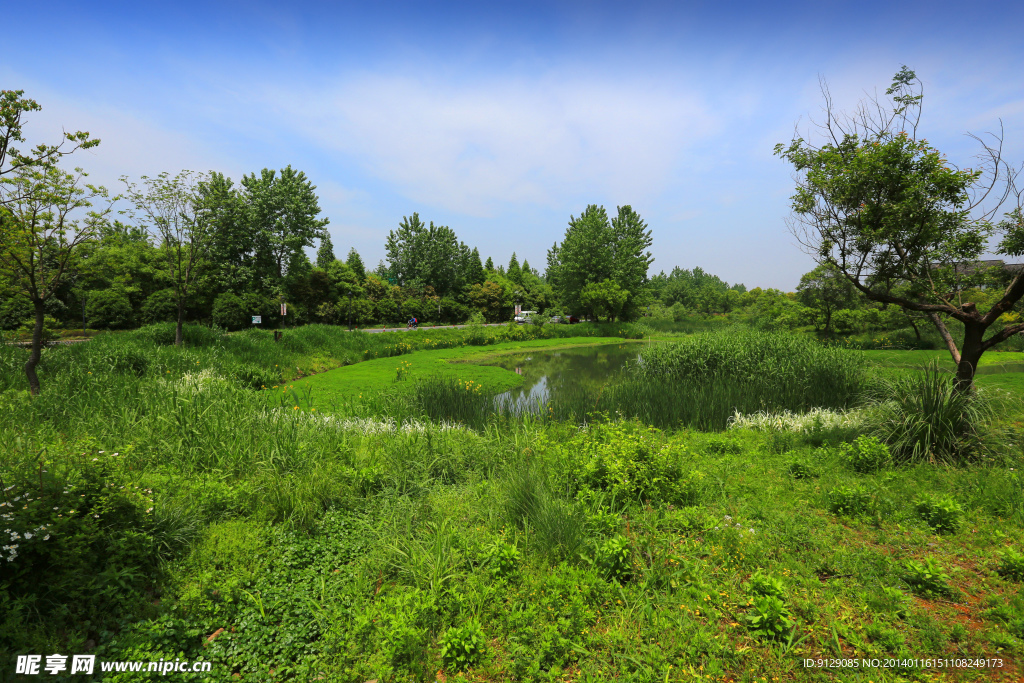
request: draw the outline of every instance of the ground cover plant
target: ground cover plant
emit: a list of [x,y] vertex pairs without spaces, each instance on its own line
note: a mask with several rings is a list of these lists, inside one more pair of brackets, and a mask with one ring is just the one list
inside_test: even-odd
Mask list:
[[[837,672],[803,666],[804,658],[987,658],[988,668],[927,670],[907,664],[870,671],[870,680],[1019,680],[1024,635],[1020,545],[1024,516],[1021,440],[1004,440],[992,458],[939,464],[893,457],[893,446],[872,433],[870,409],[859,420],[828,422],[859,404],[835,402],[830,412],[793,405],[789,414],[730,412],[729,429],[661,428],[640,416],[619,415],[598,405],[582,416],[472,414],[471,408],[506,381],[496,368],[447,362],[477,349],[467,345],[473,330],[417,338],[423,331],[363,340],[313,328],[275,345],[270,335],[220,335],[187,327],[183,348],[156,342],[161,330],[102,336],[79,347],[46,350],[41,364],[42,394],[31,398],[19,387],[18,351],[3,349],[1,406],[3,558],[0,562],[0,647],[7,676],[16,653],[89,652],[103,660],[200,659],[213,663],[208,680],[301,681],[525,680],[536,681],[837,680]],[[497,352],[588,341],[553,339],[501,341],[480,351]],[[353,362],[336,376],[366,370],[362,383],[325,389],[345,357]],[[1022,416],[1013,406],[991,418],[1011,430]],[[474,400],[453,406],[456,391]],[[138,680],[123,672],[101,680]],[[447,375],[432,379],[441,362]]]

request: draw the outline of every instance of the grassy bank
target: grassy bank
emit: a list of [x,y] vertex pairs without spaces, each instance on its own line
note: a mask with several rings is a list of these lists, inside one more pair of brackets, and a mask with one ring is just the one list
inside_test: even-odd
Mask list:
[[[509,380],[494,368],[448,363],[477,354],[590,342],[576,339],[507,340],[473,347],[473,331],[355,336],[310,330],[280,344],[258,337],[197,338],[182,350],[123,334],[45,353],[43,395],[31,399],[20,389],[16,354],[0,363],[0,429],[4,524],[20,536],[0,544],[0,664],[10,676],[16,653],[95,653],[100,660],[202,659],[213,664],[209,681],[358,681],[469,680],[608,681],[934,680],[1019,680],[1024,630],[1024,562],[1016,542],[1024,533],[1024,483],[1020,440],[986,465],[970,467],[896,466],[869,440],[846,446],[817,432],[741,429],[710,433],[593,417],[582,430],[578,421],[526,415],[455,424],[429,409],[453,411],[417,381],[445,368],[468,397]],[[988,658],[988,668],[955,670],[907,664],[850,673],[804,666],[804,658]],[[269,392],[236,370],[248,364],[270,374]],[[309,377],[322,366],[340,365],[345,352],[352,366]],[[138,680],[138,674],[109,674],[101,680]],[[859,427],[842,435],[852,443]]]

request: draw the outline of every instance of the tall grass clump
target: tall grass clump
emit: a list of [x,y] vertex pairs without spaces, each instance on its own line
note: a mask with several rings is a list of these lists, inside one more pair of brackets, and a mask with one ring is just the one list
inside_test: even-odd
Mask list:
[[825,346],[805,337],[785,334],[748,331],[724,331],[695,335],[676,343],[653,346],[644,349],[635,365],[630,367],[630,379],[605,390],[598,408],[637,417],[658,427],[673,427],[682,424],[704,429],[723,430],[734,413],[780,412],[787,411],[802,413],[814,408],[846,409],[857,401],[865,382],[865,361],[859,352]]
[[934,360],[919,373],[880,379],[870,393],[869,402],[872,408],[868,428],[889,446],[893,458],[900,463],[920,463],[963,464],[983,458],[997,447],[1001,431],[994,423],[999,414],[999,408],[992,395],[977,387],[966,393],[956,389],[954,376],[940,369]]

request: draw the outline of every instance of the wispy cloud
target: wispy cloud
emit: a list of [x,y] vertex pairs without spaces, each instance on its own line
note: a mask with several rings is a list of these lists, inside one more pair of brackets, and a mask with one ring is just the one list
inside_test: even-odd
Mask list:
[[494,80],[473,84],[427,81],[396,74],[366,74],[327,89],[268,93],[268,101],[284,108],[290,120],[315,142],[352,158],[377,177],[395,185],[413,200],[474,216],[492,216],[503,206],[522,202],[561,207],[566,195],[598,191],[640,198],[654,197],[665,188],[669,173],[687,146],[717,132],[721,125],[699,93],[672,90],[654,83],[575,80],[561,76]]

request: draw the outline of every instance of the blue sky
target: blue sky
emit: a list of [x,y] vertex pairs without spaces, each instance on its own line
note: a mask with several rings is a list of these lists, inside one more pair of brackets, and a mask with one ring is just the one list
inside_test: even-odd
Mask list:
[[32,140],[54,140],[61,128],[89,130],[103,144],[74,158],[98,182],[120,191],[118,178],[185,169],[222,171],[231,177],[292,164],[315,183],[338,256],[355,246],[370,267],[383,257],[385,236],[408,214],[451,226],[462,240],[504,265],[513,251],[543,271],[547,250],[588,204],[632,205],[653,229],[655,262],[651,272],[699,266],[733,283],[792,290],[813,264],[798,248],[785,223],[794,186],[791,170],[771,150],[821,112],[820,76],[826,78],[838,107],[850,109],[867,94],[882,94],[903,63],[915,70],[925,86],[924,136],[959,165],[971,167],[977,147],[964,135],[1005,128],[1005,154],[1020,166],[1024,154],[1024,2],[828,2],[801,3],[422,2],[408,3],[17,3],[5,10],[5,45],[0,63],[0,89],[22,89],[44,107],[25,122]]

